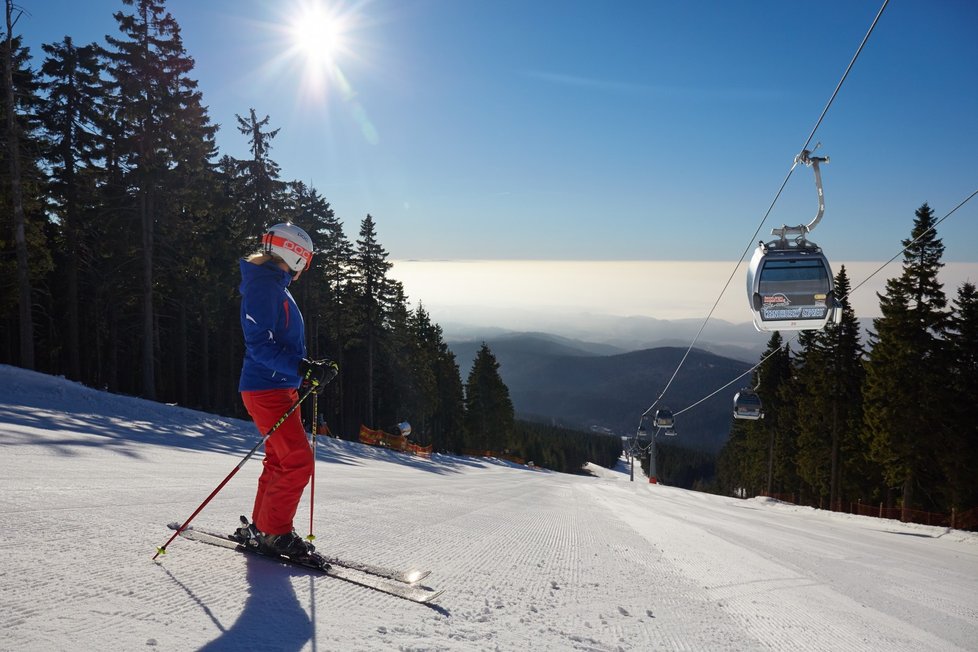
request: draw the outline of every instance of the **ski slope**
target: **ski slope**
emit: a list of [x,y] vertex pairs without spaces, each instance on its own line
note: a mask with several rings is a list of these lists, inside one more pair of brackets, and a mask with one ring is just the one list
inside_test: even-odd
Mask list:
[[[641,650],[978,650],[978,534],[817,511],[766,501],[718,497],[629,479],[625,470],[595,469],[596,478],[530,470],[493,460],[440,456],[423,461],[339,440],[319,440],[314,528],[321,551],[383,565],[418,565],[433,570],[423,584],[447,590],[434,607],[418,605],[272,561],[177,538],[159,564],[150,559],[171,534],[165,523],[186,518],[257,441],[252,424],[97,391],[63,380],[0,365],[0,650]],[[261,463],[253,458],[197,518],[195,523],[228,530],[249,509]],[[301,534],[309,532],[308,492],[295,523]]]

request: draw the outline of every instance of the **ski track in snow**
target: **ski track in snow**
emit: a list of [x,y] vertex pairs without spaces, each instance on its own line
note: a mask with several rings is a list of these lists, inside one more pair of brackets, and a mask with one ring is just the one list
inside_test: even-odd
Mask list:
[[[978,650],[978,535],[799,508],[770,501],[724,498],[629,480],[624,472],[596,469],[597,477],[569,476],[488,460],[439,456],[423,461],[343,441],[321,438],[318,448],[314,526],[317,547],[328,554],[395,567],[415,566],[433,570],[422,584],[447,590],[435,606],[417,605],[291,566],[178,538],[158,564],[150,561],[155,549],[171,536],[165,523],[186,518],[257,441],[252,424],[94,391],[65,381],[0,365],[0,448],[5,470],[0,482],[0,650],[532,650],[536,651],[717,650]],[[198,525],[230,530],[241,513],[249,514],[261,461],[252,459],[195,520]],[[309,533],[308,492],[294,521],[300,534]]]

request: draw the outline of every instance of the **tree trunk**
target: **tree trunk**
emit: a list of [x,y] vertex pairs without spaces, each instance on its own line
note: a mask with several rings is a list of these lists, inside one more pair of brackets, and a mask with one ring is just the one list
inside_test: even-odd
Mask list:
[[82,380],[82,375],[80,351],[80,317],[79,313],[78,280],[79,274],[77,236],[73,224],[75,218],[69,215],[66,230],[68,237],[68,257],[66,277],[68,310],[68,377],[74,380]]
[[110,392],[117,392],[120,390],[119,371],[119,343],[120,337],[119,316],[117,304],[114,296],[110,294],[109,298],[108,319],[108,336],[107,347],[108,361],[106,367],[106,372],[105,383]]
[[206,322],[202,321],[200,325],[201,341],[201,352],[199,358],[200,367],[197,376],[198,380],[196,390],[198,394],[197,404],[201,407],[207,410],[213,409],[209,388],[212,381],[211,376],[209,337],[209,329]]
[[910,518],[910,511],[912,502],[913,484],[913,479],[912,476],[905,478],[903,485],[903,493],[901,509],[901,521],[905,522],[909,522]]
[[178,364],[178,371],[177,388],[179,399],[182,406],[189,406],[189,393],[188,388],[189,382],[188,357],[188,332],[186,299],[181,297],[179,303],[178,350],[177,354]]
[[143,262],[142,322],[143,326],[142,351],[141,357],[142,367],[142,397],[152,400],[156,399],[154,353],[154,318],[153,295],[153,234],[154,224],[152,195],[144,189],[141,195],[141,211]]
[[839,473],[838,469],[839,447],[839,436],[837,422],[838,402],[838,397],[833,397],[832,420],[832,441],[831,454],[830,477],[830,509],[834,509],[835,504],[839,497]]
[[14,220],[14,238],[16,251],[19,304],[19,322],[20,366],[27,369],[35,369],[32,303],[32,292],[29,276],[28,258],[25,228],[25,218],[21,180],[18,125],[16,119],[16,106],[13,79],[12,32],[13,22],[12,17],[13,5],[12,0],[5,0],[6,31],[6,50],[3,63],[4,71],[5,98],[7,105],[7,130],[8,152]]
[[367,346],[367,421],[371,428],[377,427],[374,421],[374,331],[373,324],[368,323]]
[[70,155],[70,144],[65,147],[63,158],[67,183],[67,207],[65,223],[65,231],[67,242],[68,256],[66,273],[68,326],[68,376],[75,380],[82,380],[79,291],[79,223],[75,169],[74,160]]

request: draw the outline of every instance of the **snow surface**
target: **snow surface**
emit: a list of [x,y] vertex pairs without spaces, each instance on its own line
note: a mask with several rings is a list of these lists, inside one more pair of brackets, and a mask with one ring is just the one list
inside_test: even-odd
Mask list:
[[[435,607],[414,604],[306,571],[178,538],[158,565],[150,559],[171,534],[165,523],[187,518],[258,440],[252,424],[93,390],[64,380],[0,365],[0,650],[483,650],[978,650],[978,534],[818,511],[764,500],[737,500],[647,483],[638,470],[632,483],[623,464],[615,471],[594,468],[595,478],[557,474],[490,460],[442,456],[420,460],[340,440],[320,439],[316,478],[315,531],[319,548],[333,554],[386,565],[419,565],[433,570],[424,584],[447,590]],[[241,513],[248,514],[261,463],[253,458],[197,518],[195,523],[230,530]],[[296,525],[302,535],[309,529],[309,502],[301,503]]]

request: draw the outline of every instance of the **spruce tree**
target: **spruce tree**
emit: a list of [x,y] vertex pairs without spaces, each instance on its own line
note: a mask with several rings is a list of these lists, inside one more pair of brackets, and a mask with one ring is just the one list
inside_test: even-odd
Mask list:
[[136,242],[140,243],[140,301],[142,342],[140,347],[141,391],[146,398],[156,398],[155,346],[158,334],[156,330],[157,238],[162,236],[164,245],[169,245],[167,238],[177,230],[173,222],[181,207],[171,193],[186,186],[186,177],[181,178],[181,167],[200,169],[200,159],[209,156],[208,133],[212,133],[196,82],[188,76],[195,63],[184,49],[179,25],[160,0],[123,0],[123,4],[133,8],[133,13],[118,12],[114,14],[123,38],[107,36],[110,79],[114,95],[113,116],[119,127],[115,146],[128,187],[133,188],[129,195],[129,206],[140,227]]
[[465,418],[464,405],[465,395],[459,367],[454,354],[443,339],[441,327],[436,325],[436,332],[434,337],[437,347],[435,378],[438,397],[435,410],[432,415],[431,442],[435,450],[462,450],[464,439]]
[[404,353],[407,369],[405,387],[402,403],[404,415],[411,418],[416,439],[420,444],[428,445],[431,441],[434,416],[440,410],[439,398],[437,391],[438,349],[440,330],[431,320],[423,305],[419,305],[411,314],[408,321],[410,335]]
[[455,357],[444,341],[442,328],[431,320],[429,313],[420,305],[411,314],[409,321],[411,335],[408,349],[405,353],[408,367],[405,379],[406,385],[403,396],[405,416],[410,415],[417,441],[423,445],[432,445],[437,451],[460,450],[464,445],[461,438],[464,426],[464,391]]
[[830,435],[831,429],[831,410],[829,393],[832,389],[833,377],[830,368],[828,344],[816,331],[805,331],[799,335],[800,349],[794,360],[795,376],[792,386],[794,394],[791,398],[794,405],[797,436],[796,467],[798,475],[803,483],[803,499],[822,501],[830,496],[832,480],[831,468],[832,448]]
[[483,342],[474,360],[465,388],[465,422],[468,447],[481,451],[502,452],[507,448],[513,437],[515,419],[514,410],[507,387],[499,374],[499,364],[487,344]]
[[247,136],[251,155],[250,159],[237,161],[237,169],[240,180],[241,200],[244,218],[244,232],[246,236],[256,238],[269,226],[280,221],[284,202],[285,185],[280,179],[280,166],[270,157],[271,143],[281,129],[267,130],[270,119],[267,115],[261,120],[257,119],[255,109],[251,107],[247,119],[236,114],[239,132]]
[[[16,279],[16,290],[18,349],[17,364],[28,369],[35,369],[35,326],[34,305],[37,299],[35,289],[37,270],[45,266],[49,270],[46,239],[38,203],[40,192],[35,160],[37,152],[35,126],[31,118],[36,97],[36,80],[29,64],[29,51],[22,47],[20,38],[11,34],[16,20],[13,14],[15,8],[11,0],[5,2],[6,31],[0,49],[3,70],[4,90],[0,99],[3,114],[2,181],[0,185],[3,203],[2,215],[12,217],[9,223],[3,218],[3,241],[13,242],[14,248],[11,258],[16,266],[8,276]],[[7,273],[6,256],[0,256],[0,272]]]
[[879,295],[882,317],[873,320],[875,332],[871,334],[871,348],[866,365],[866,380],[863,397],[864,410],[863,433],[873,460],[881,466],[886,484],[902,488],[902,509],[913,508],[917,486],[932,489],[938,481],[935,458],[940,437],[935,435],[943,428],[938,407],[944,400],[941,395],[947,378],[943,339],[948,322],[947,301],[938,278],[944,246],[934,230],[935,219],[932,209],[925,203],[916,212],[910,239],[904,240],[903,274],[887,281],[885,294]]
[[352,275],[350,285],[352,292],[351,309],[356,319],[358,342],[362,343],[365,356],[363,363],[365,376],[362,387],[366,402],[364,416],[371,427],[375,426],[375,388],[376,358],[383,334],[385,301],[390,297],[388,273],[392,264],[387,259],[389,254],[378,241],[375,222],[369,213],[362,222],[352,259]]
[[945,439],[940,447],[939,461],[948,484],[943,492],[950,507],[960,509],[978,506],[978,421],[974,414],[974,402],[978,392],[978,291],[973,283],[965,282],[959,289],[954,304],[949,330],[950,358],[950,394],[935,411],[942,411],[945,407],[949,413],[949,426],[945,431]]
[[81,345],[83,328],[88,342],[93,341],[95,334],[90,327],[95,321],[95,314],[87,311],[83,320],[80,294],[92,271],[92,252],[94,245],[90,224],[97,220],[98,202],[98,187],[105,181],[105,172],[101,162],[103,154],[97,124],[105,110],[103,100],[105,88],[100,78],[102,50],[96,43],[78,47],[67,35],[62,42],[42,45],[46,57],[41,68],[44,80],[40,85],[47,95],[39,111],[39,120],[49,139],[44,153],[50,172],[48,195],[52,212],[57,215],[60,228],[58,248],[63,252],[65,295],[60,303],[66,306],[66,328],[67,376],[77,380],[94,380],[89,373],[82,373]]
[[783,388],[790,383],[792,371],[790,354],[779,332],[773,332],[751,383],[762,400],[765,419],[753,421],[733,419],[729,439],[717,458],[717,479],[722,492],[744,496],[783,491],[788,481],[786,473],[794,474],[792,451],[794,442],[788,442],[780,429],[783,422],[789,428],[791,416],[784,413],[791,408],[786,405],[786,393]]
[[862,357],[864,353],[860,340],[860,326],[849,301],[850,283],[846,270],[843,265],[835,279],[836,294],[841,302],[842,318],[839,324],[829,323],[823,329],[812,334],[810,343],[804,347],[804,354],[798,356],[799,367],[797,374],[802,391],[798,394],[797,421],[799,431],[798,450],[798,472],[818,498],[827,500],[829,505],[837,507],[847,489],[854,491],[867,471],[863,464],[864,453],[859,435],[862,420],[861,395],[863,376]]
[[790,350],[784,343],[780,332],[774,332],[769,340],[767,349],[762,356],[763,362],[758,369],[759,379],[758,394],[762,397],[766,418],[753,423],[750,451],[755,458],[750,465],[756,471],[760,460],[764,461],[764,490],[768,493],[778,493],[791,488],[788,484],[788,467],[794,465],[793,446],[788,433],[793,431],[793,417],[790,411],[791,404],[783,389],[790,384],[792,373]]

